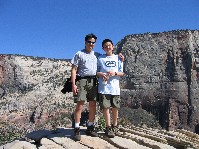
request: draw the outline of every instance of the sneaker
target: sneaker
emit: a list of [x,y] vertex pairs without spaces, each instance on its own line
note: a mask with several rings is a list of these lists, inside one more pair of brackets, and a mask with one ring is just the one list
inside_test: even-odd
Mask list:
[[98,135],[96,131],[93,129],[95,128],[94,125],[90,125],[92,126],[88,126],[86,131],[86,135],[94,137],[98,137]]
[[113,124],[111,125],[112,131],[115,133],[113,134],[117,134],[119,130],[118,126],[114,126]]
[[74,128],[74,140],[76,141],[80,141],[81,139],[80,130],[79,126],[78,128]]
[[105,134],[106,135],[110,138],[114,138],[115,136],[114,132],[112,131],[112,127],[106,127]]

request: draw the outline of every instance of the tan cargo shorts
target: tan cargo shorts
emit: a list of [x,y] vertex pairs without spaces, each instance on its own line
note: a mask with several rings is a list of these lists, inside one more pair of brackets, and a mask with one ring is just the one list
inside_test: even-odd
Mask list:
[[120,104],[121,100],[119,95],[113,95],[103,94],[99,94],[99,100],[100,108],[102,109],[111,107],[116,108],[120,108]]
[[79,101],[85,101],[89,102],[90,101],[94,101],[92,100],[96,101],[98,96],[97,85],[96,80],[92,79],[82,79],[76,82],[76,83],[78,90],[78,94],[76,95],[74,95],[74,102],[77,103]]

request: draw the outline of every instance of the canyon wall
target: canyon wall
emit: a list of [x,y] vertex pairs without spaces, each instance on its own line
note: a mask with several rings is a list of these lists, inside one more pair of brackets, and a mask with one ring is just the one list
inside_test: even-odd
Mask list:
[[198,86],[199,80],[198,78],[199,74],[199,30],[177,30],[179,31],[174,31],[158,33],[151,33],[128,35],[118,43],[116,47],[117,53],[120,52],[126,57],[124,68],[125,76],[121,79],[122,95],[122,105],[125,107],[129,107],[132,109],[141,109],[146,111],[156,117],[161,127],[170,130],[182,128],[198,132],[199,118],[199,99],[198,101],[199,90]]
[[[47,121],[53,118],[60,116],[61,114],[72,113],[74,107],[72,97],[72,93],[63,94],[60,92],[63,86],[65,79],[70,76],[71,65],[69,60],[62,60],[42,58],[32,57],[28,56],[14,55],[0,55],[0,108],[0,134],[4,136],[6,131],[10,133],[14,132],[23,134],[29,131],[33,131],[35,127],[39,127]],[[57,123],[55,127],[60,126]],[[67,126],[67,123],[63,124],[63,125]],[[69,119],[66,120],[70,123]],[[56,123],[53,121],[50,123]],[[50,124],[50,128],[53,126]]]

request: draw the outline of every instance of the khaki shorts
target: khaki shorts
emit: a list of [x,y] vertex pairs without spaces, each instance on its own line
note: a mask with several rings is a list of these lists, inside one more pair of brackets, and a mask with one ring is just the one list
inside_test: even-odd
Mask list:
[[113,95],[103,94],[99,94],[99,100],[100,108],[102,109],[111,107],[116,108],[120,108],[120,101],[121,103],[120,96],[118,95]]
[[82,79],[76,82],[76,83],[78,90],[78,94],[76,95],[74,95],[74,102],[77,103],[79,101],[88,101],[86,102],[92,101],[96,101],[98,96],[97,87],[96,80],[92,79]]

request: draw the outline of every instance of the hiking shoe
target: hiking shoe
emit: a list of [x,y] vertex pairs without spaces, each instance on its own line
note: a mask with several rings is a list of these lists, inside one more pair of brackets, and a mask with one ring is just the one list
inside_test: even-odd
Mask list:
[[105,134],[107,136],[110,138],[114,138],[115,136],[114,132],[112,131],[112,127],[106,127]]
[[94,128],[95,128],[94,125],[90,125],[92,126],[88,126],[86,131],[86,135],[94,137],[98,137],[98,135]]
[[76,141],[80,141],[81,139],[80,130],[79,126],[78,128],[74,128],[74,140]]
[[118,126],[114,126],[113,124],[111,125],[112,131],[115,133],[113,134],[118,134],[119,132],[118,133],[119,129]]

